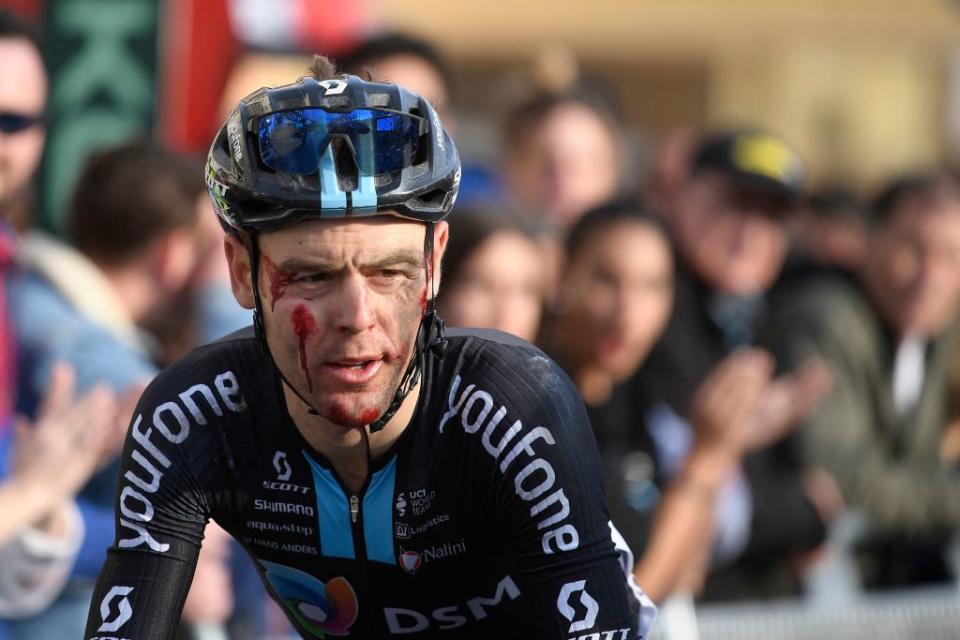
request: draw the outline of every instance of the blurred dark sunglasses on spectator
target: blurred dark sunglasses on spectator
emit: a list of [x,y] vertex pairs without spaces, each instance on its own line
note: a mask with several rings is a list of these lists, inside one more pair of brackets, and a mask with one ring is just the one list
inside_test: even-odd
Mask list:
[[31,115],[7,112],[0,112],[0,132],[7,134],[15,134],[26,130],[43,122],[44,119],[42,115]]

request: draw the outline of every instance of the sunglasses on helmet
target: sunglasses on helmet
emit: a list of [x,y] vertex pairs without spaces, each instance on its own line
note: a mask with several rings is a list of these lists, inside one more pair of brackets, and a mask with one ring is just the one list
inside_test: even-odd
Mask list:
[[272,113],[260,118],[258,124],[260,158],[266,166],[278,171],[302,175],[310,175],[319,171],[334,139],[350,143],[360,175],[370,176],[398,172],[413,161],[420,150],[423,135],[427,132],[426,121],[422,118],[394,111],[374,109],[356,109],[344,112],[327,111],[321,108],[303,108]]

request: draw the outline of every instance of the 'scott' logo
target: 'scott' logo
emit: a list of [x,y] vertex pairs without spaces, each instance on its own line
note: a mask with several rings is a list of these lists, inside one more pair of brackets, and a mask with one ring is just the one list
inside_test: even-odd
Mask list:
[[[590,629],[594,627],[599,609],[598,602],[585,591],[585,579],[565,584],[562,588],[557,601],[558,610],[571,624],[569,634]],[[573,596],[579,592],[579,603],[587,609],[581,619],[577,619],[576,609],[569,603]]]
[[[100,614],[103,621],[97,632],[117,632],[132,616],[132,608],[127,597],[133,590],[133,587],[125,586],[113,586],[100,603]],[[116,615],[110,620],[113,601],[118,598],[121,598],[116,607]]]
[[287,459],[287,454],[282,451],[277,451],[273,459],[273,465],[277,473],[277,479],[280,481],[288,481],[292,475],[292,471]]

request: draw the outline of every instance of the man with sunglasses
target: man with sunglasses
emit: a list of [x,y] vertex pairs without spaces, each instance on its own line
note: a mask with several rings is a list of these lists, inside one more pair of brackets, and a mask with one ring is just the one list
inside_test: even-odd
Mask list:
[[3,62],[0,71],[0,272],[2,276],[0,283],[0,423],[0,435],[5,432],[11,419],[14,400],[13,393],[16,378],[13,339],[7,308],[6,282],[13,260],[15,234],[11,225],[14,218],[22,214],[29,183],[40,162],[45,138],[45,131],[40,121],[47,99],[47,81],[37,35],[28,24],[6,11],[0,11],[0,58]]
[[0,19],[0,58],[3,62],[3,69],[0,75],[0,212],[5,220],[9,220],[15,207],[19,210],[23,207],[28,186],[40,162],[45,139],[43,117],[47,96],[47,79],[36,38],[25,24],[5,13]]
[[117,535],[91,605],[86,638],[170,639],[189,584],[205,524],[211,517],[242,543],[255,561],[271,594],[303,637],[641,638],[653,611],[625,573],[631,564],[604,510],[598,456],[582,404],[569,380],[538,349],[501,333],[445,330],[433,306],[450,213],[459,188],[460,162],[455,146],[428,101],[396,85],[337,75],[327,60],[317,57],[311,76],[275,89],[261,89],[240,102],[219,131],[207,159],[209,190],[226,233],[225,247],[235,297],[254,312],[254,326],[197,351],[156,378],[141,400],[127,439],[117,505]]

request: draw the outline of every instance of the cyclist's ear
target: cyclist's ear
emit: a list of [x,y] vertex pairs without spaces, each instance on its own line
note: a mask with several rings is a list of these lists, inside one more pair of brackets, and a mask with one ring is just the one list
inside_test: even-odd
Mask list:
[[236,299],[241,306],[247,309],[254,309],[254,299],[251,278],[250,254],[247,247],[237,238],[233,234],[227,233],[224,237],[224,250],[230,273],[231,288]]
[[433,290],[438,291],[440,286],[441,278],[441,264],[442,258],[445,252],[449,237],[449,225],[445,220],[434,224],[434,251],[432,268],[433,280]]

